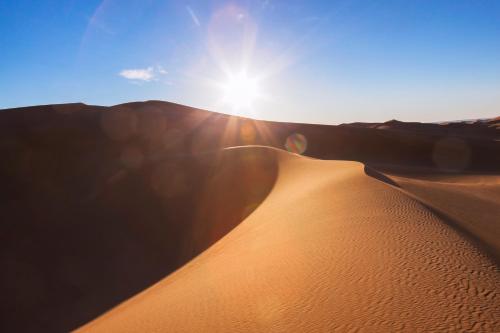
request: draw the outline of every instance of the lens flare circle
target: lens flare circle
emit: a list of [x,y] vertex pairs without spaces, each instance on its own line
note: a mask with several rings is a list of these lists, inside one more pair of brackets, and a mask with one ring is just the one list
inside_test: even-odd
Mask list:
[[299,133],[293,133],[287,137],[285,144],[285,148],[290,152],[298,154],[302,154],[306,151],[307,147],[307,140],[305,136]]

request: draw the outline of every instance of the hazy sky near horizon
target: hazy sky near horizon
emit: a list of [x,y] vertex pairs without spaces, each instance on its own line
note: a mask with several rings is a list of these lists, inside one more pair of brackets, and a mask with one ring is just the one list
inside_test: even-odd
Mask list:
[[[446,0],[425,1],[411,0],[252,1],[78,0],[47,0],[43,1],[1,0],[0,5],[0,108],[81,101],[89,104],[110,105],[131,101],[155,99],[165,100],[226,113],[234,113],[261,119],[316,123],[333,123],[398,119],[408,121],[435,121],[492,117],[500,115],[500,1]],[[222,86],[243,71],[260,91],[247,107],[236,107],[225,100],[226,89]]]

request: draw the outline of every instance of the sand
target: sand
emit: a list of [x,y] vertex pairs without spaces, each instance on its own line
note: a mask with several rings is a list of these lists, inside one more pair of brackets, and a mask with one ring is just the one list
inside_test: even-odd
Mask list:
[[500,332],[500,300],[500,130],[498,118],[464,123],[432,124],[398,122],[344,124],[337,126],[270,122],[220,114],[166,102],[150,101],[105,107],[76,104],[38,106],[0,111],[0,265],[3,269],[0,278],[0,332],[65,332],[77,329],[93,332],[430,332]]
[[493,174],[468,174],[446,173],[433,170],[417,170],[410,168],[398,168],[380,169],[405,192],[421,202],[452,226],[460,230],[476,241],[476,243],[481,244],[484,251],[488,252],[493,258],[500,258],[500,228],[499,224],[500,208],[500,176]]
[[[278,173],[276,183],[267,197],[254,212],[214,245],[165,279],[82,328],[81,332],[138,332],[347,332],[351,331],[382,332],[397,331],[418,332],[443,331],[494,332],[499,330],[500,306],[500,273],[493,259],[481,251],[480,245],[421,202],[416,184],[421,180],[405,181],[402,186],[415,195],[409,195],[397,187],[366,174],[364,165],[356,162],[315,160],[273,149],[278,161]],[[436,205],[443,210],[468,205],[467,194],[458,192],[449,205],[441,202]],[[425,200],[429,201],[443,190],[438,183],[436,188],[425,186]],[[498,195],[498,177],[481,178]],[[236,149],[269,154],[270,147],[245,147]],[[477,184],[478,178],[466,177],[465,183]],[[498,211],[498,200],[492,207],[491,215]],[[394,177],[395,182],[403,182],[401,177]],[[224,154],[235,154],[230,148]],[[460,184],[455,176],[454,184]]]

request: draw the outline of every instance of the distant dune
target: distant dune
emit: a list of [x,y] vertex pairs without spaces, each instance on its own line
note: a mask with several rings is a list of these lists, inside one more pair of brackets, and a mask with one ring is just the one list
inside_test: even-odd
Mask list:
[[220,114],[164,102],[153,101],[105,107],[71,104],[0,110],[0,213],[1,281],[0,332],[63,332],[75,329],[92,332],[347,332],[440,331],[499,332],[500,311],[500,135],[499,118],[469,123],[426,124],[391,121],[380,124],[355,123],[336,126],[267,122]]

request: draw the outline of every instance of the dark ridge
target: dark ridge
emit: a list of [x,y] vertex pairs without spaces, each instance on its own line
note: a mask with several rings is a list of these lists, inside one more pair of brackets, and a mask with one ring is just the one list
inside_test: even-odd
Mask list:
[[403,122],[396,120],[392,120],[382,123],[363,123],[359,122],[350,124],[343,124],[340,126],[346,126],[350,127],[379,129],[389,131],[396,131],[410,133],[416,133],[437,136],[449,136],[465,138],[490,139],[500,139],[500,128],[498,128],[500,122],[497,117],[493,119],[468,122],[469,121],[460,122],[438,123]]
[[365,165],[364,170],[365,174],[380,181],[396,187],[400,187],[399,185],[390,178],[385,175],[384,174],[369,166]]

